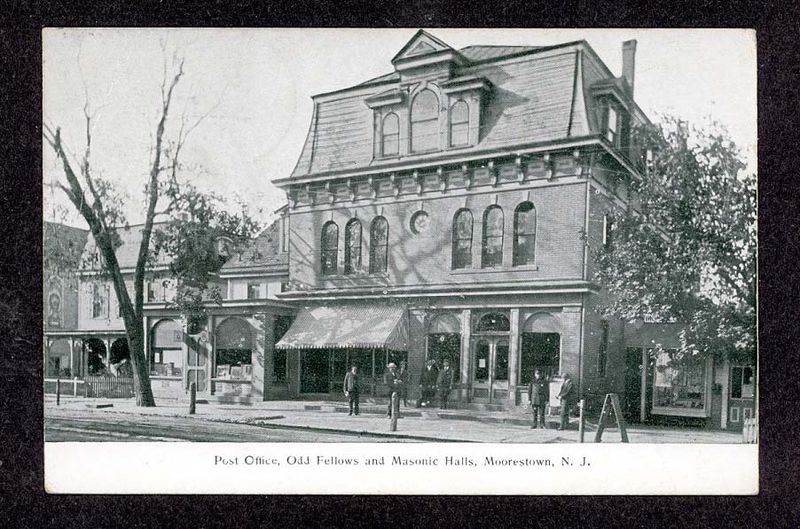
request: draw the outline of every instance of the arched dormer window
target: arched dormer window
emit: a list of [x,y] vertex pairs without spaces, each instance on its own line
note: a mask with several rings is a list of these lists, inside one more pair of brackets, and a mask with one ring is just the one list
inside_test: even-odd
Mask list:
[[530,202],[523,202],[515,209],[514,224],[514,234],[513,265],[516,266],[520,265],[533,264],[535,260],[536,215],[534,205]]
[[335,222],[329,221],[324,225],[322,230],[321,245],[322,248],[321,255],[322,275],[335,275],[337,272],[338,250],[338,227]]
[[435,93],[428,89],[424,89],[414,99],[411,106],[411,152],[421,152],[439,149],[439,100]]
[[461,209],[455,214],[453,222],[452,261],[452,269],[458,269],[469,268],[472,264],[472,247],[473,225],[473,217],[469,209]]
[[462,100],[458,100],[451,107],[449,116],[450,122],[450,147],[464,146],[469,144],[469,108],[466,102]]
[[494,205],[487,208],[484,213],[483,220],[482,255],[482,260],[481,267],[486,268],[497,267],[502,266],[503,256],[504,218],[502,209],[498,205]]
[[372,221],[370,229],[370,258],[369,273],[379,273],[386,272],[387,268],[388,236],[388,222],[384,217],[379,216]]
[[361,222],[357,219],[352,219],[346,224],[345,237],[345,254],[344,273],[348,275],[358,272],[361,268],[361,247],[362,229]]
[[390,113],[383,118],[382,129],[382,143],[381,152],[382,156],[388,156],[397,155],[399,152],[399,120],[397,114],[394,113]]

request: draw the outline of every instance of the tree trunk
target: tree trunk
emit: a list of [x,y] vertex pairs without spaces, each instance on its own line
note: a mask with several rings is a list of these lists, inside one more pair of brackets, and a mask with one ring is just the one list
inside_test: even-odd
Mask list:
[[[131,318],[131,325],[126,325],[133,375],[134,393],[136,397],[136,405],[144,407],[154,407],[156,406],[152,391],[149,374],[149,366],[145,355],[144,332],[144,323],[139,319],[135,318]],[[127,317],[126,322],[130,321]]]

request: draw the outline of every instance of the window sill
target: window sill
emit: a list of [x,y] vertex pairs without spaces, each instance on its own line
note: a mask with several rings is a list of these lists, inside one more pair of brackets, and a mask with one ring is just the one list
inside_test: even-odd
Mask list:
[[450,273],[459,275],[463,274],[467,275],[474,274],[501,273],[505,273],[519,271],[538,271],[539,269],[538,265],[518,265],[520,266],[507,267],[477,268],[452,269]]
[[252,384],[252,379],[240,379],[218,378],[211,378],[211,381],[217,383],[226,383],[243,384],[241,383],[248,384]]
[[367,279],[374,278],[389,278],[388,272],[370,273],[366,273],[362,272],[362,273],[344,275],[344,274],[321,276],[322,280],[337,280]]
[[155,375],[151,374],[150,377],[151,380],[170,380],[179,381],[183,380],[181,375],[175,376],[159,375]]

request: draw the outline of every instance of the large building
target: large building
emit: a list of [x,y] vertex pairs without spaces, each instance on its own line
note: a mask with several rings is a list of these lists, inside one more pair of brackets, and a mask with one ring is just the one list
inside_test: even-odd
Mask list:
[[[418,397],[417,381],[427,359],[450,360],[458,378],[450,400],[456,405],[513,410],[527,404],[527,385],[536,367],[552,378],[555,392],[564,373],[570,374],[591,407],[611,391],[619,394],[629,420],[644,421],[656,417],[690,418],[714,427],[736,428],[754,411],[754,366],[709,360],[679,367],[669,364],[669,351],[677,348],[680,325],[649,322],[627,323],[600,315],[606,294],[596,278],[593,252],[612,243],[611,212],[637,205],[630,183],[645,177],[646,147],[637,143],[633,128],[649,121],[633,99],[636,41],[622,43],[622,76],[615,76],[584,40],[546,47],[470,46],[458,50],[421,30],[391,59],[392,72],[349,88],[315,96],[309,132],[293,174],[274,181],[289,197],[277,220],[241,255],[229,256],[216,281],[224,297],[222,304],[209,304],[207,321],[189,322],[169,305],[172,287],[167,279],[148,283],[145,324],[155,397],[184,397],[192,381],[202,397],[236,400],[340,399],[343,376],[349,365],[359,366],[369,396],[385,397],[381,379],[387,363],[407,361],[412,377],[410,398]],[[116,361],[115,345],[125,332],[100,271],[84,263],[80,271],[74,327],[47,328],[48,370],[69,364],[75,377],[98,372]],[[135,227],[122,235],[121,261],[126,268],[125,246],[138,247]],[[83,254],[94,252],[90,241]]]

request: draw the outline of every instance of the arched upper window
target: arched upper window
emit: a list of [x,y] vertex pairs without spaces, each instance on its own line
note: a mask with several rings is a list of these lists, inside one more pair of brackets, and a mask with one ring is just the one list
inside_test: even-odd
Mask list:
[[361,249],[362,229],[361,222],[357,219],[351,219],[346,226],[345,237],[345,255],[344,274],[352,274],[358,272],[361,267]]
[[531,202],[523,202],[515,209],[514,226],[514,238],[513,261],[514,266],[520,265],[533,264],[535,259],[536,214],[534,206]]
[[502,266],[503,256],[504,218],[502,209],[498,206],[494,205],[486,209],[484,213],[483,220],[482,255],[482,267],[485,268]]
[[335,222],[329,221],[323,226],[321,239],[322,247],[321,255],[322,275],[335,275],[337,272],[338,250],[338,227]]
[[418,152],[439,149],[439,126],[438,122],[439,114],[439,102],[437,97],[431,90],[427,89],[422,91],[415,97],[411,106],[411,152]]
[[450,110],[450,146],[463,146],[469,144],[469,108],[466,102],[459,100],[453,104]]
[[510,322],[508,317],[501,313],[492,312],[494,313],[487,313],[480,317],[475,328],[475,333],[492,332],[506,332],[510,331]]
[[388,236],[388,222],[384,217],[380,216],[375,218],[372,222],[370,230],[370,262],[369,269],[370,273],[378,273],[385,272],[387,268]]
[[457,212],[453,220],[452,263],[453,269],[469,268],[472,264],[472,246],[473,224],[473,217],[471,213],[468,209],[462,209]]
[[397,155],[399,151],[399,120],[397,114],[391,113],[383,118],[382,129],[382,141],[381,154],[384,156]]

